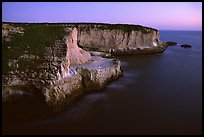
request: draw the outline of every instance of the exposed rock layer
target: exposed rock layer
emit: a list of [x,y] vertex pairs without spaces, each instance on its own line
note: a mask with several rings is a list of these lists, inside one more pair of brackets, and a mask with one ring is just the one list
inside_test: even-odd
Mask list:
[[80,95],[84,92],[82,92],[83,90],[82,79],[81,75],[77,74],[71,77],[67,77],[62,80],[58,81],[51,85],[46,87],[43,91],[43,93],[45,97],[47,103],[51,106],[57,108],[59,108],[65,105],[66,104],[71,104],[73,100],[74,100]]
[[[143,53],[144,50],[146,54],[149,53],[148,47],[149,48],[153,48],[150,52],[150,54],[154,52],[154,46],[155,47],[160,47],[159,49],[165,48],[163,42],[160,41],[160,34],[158,30],[150,28],[137,25],[133,25],[111,24],[71,24],[67,26],[77,26],[78,28],[78,43],[83,49],[97,51],[101,51],[111,53],[114,51],[115,55],[120,54],[138,54]],[[158,48],[155,52],[156,54],[158,50]],[[160,50],[161,53],[164,50]],[[131,51],[136,51],[134,52]]]
[[78,47],[77,42],[77,30],[76,28],[72,29],[72,27],[70,30],[70,28],[66,30],[67,34],[65,37],[65,42],[67,46],[67,51],[66,58],[69,63],[70,61],[70,64],[71,66],[76,65],[82,64],[86,62],[91,59],[91,54],[86,51]]
[[104,51],[108,52],[113,49],[122,49],[126,50],[129,48],[135,49],[138,48],[145,48],[152,47],[160,45],[159,36],[160,38],[159,32],[151,30],[149,33],[145,34],[140,31],[137,31],[125,32],[121,30],[110,30],[112,31],[106,30],[94,29],[90,29],[90,30],[83,31],[85,30],[79,31],[78,39],[79,37],[79,45],[89,48],[98,48],[99,51]]
[[93,56],[91,60],[88,62],[79,66],[78,65],[77,71],[82,77],[85,91],[95,90],[99,90],[103,88],[107,85],[107,83],[117,79],[121,76],[122,73],[121,68],[121,63],[119,60],[113,59],[106,59],[101,57],[95,56]]

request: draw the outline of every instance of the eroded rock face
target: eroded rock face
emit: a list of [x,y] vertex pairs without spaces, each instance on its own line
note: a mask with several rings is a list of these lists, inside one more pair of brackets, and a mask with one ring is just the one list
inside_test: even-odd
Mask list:
[[122,30],[116,29],[111,29],[113,30],[95,28],[93,29],[80,29],[80,27],[79,26],[78,37],[78,42],[80,46],[86,49],[94,50],[96,51],[111,52],[111,50],[119,50],[124,52],[125,53],[132,53],[128,51],[131,50],[136,50],[140,49],[151,48],[159,46],[161,46],[162,42],[160,40],[160,35],[159,31],[154,30],[150,29],[145,33],[141,31],[134,30],[127,32]]
[[117,79],[121,76],[122,72],[121,67],[121,63],[119,60],[113,59],[107,59],[97,56],[93,56],[91,60],[86,63],[79,66],[78,65],[77,71],[82,77],[83,82],[84,86],[84,90],[86,91],[99,90],[105,87],[108,83]]
[[54,81],[48,86],[43,91],[47,103],[56,109],[61,109],[65,104],[68,105],[72,103],[75,99],[79,97],[85,92],[100,90],[104,88],[108,83],[113,81],[117,79],[122,75],[121,64],[119,60],[113,59],[107,59],[97,56],[93,56],[89,61],[83,64],[76,66],[76,73],[69,76],[65,78],[58,79]]
[[71,104],[73,100],[74,100],[84,92],[82,92],[83,90],[82,79],[81,75],[77,74],[71,77],[67,77],[62,80],[58,81],[57,81],[53,84],[48,87],[46,87],[43,93],[46,99],[46,102],[53,107],[58,108],[59,108],[66,104]]
[[82,64],[90,60],[91,58],[91,54],[86,51],[78,47],[77,42],[77,29],[75,28],[71,29],[73,28],[69,28],[66,30],[67,34],[65,37],[65,42],[67,45],[67,51],[66,58],[68,62],[68,65],[72,65],[70,66]]
[[64,31],[66,31],[66,34],[64,38],[65,43],[67,47],[66,52],[66,60],[61,63],[61,71],[58,71],[57,75],[58,79],[62,79],[70,76],[70,67],[73,66],[82,64],[90,60],[91,58],[91,54],[86,51],[78,47],[77,42],[77,29],[75,28],[68,28]]

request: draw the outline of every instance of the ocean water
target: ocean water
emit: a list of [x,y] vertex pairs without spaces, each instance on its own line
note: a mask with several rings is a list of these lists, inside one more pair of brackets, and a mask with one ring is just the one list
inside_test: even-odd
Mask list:
[[[2,117],[3,134],[187,134],[202,134],[202,31],[160,31],[161,39],[163,41],[174,41],[178,43],[178,46],[169,46],[162,54],[144,55],[136,55],[122,56],[116,57],[121,60],[124,73],[123,77],[107,86],[105,90],[88,94],[70,108],[60,112],[54,112],[45,106],[40,99],[30,100],[19,102],[9,103],[3,104]],[[179,44],[183,44],[185,43],[191,44],[193,48],[182,48]]]

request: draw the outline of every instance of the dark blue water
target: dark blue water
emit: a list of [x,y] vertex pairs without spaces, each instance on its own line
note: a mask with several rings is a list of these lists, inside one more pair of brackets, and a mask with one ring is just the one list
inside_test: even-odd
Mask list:
[[[122,62],[122,66],[125,74],[117,81],[109,85],[104,91],[92,93],[87,95],[79,102],[71,107],[71,108],[59,113],[54,113],[50,111],[41,102],[30,103],[29,107],[23,106],[25,103],[17,104],[13,103],[3,106],[3,132],[9,134],[202,134],[202,49],[202,32],[197,31],[161,31],[161,41],[176,41],[179,45],[168,47],[163,54],[145,55],[137,55],[118,57]],[[182,48],[179,44],[185,44],[183,43],[191,44],[193,48]]]

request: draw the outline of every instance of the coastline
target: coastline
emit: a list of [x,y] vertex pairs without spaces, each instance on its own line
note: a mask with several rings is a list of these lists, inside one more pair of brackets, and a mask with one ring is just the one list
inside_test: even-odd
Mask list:
[[[69,78],[68,82],[64,78],[60,81],[55,79],[59,79],[58,72],[56,72],[60,70],[61,75],[67,75],[66,68],[70,66],[68,65],[64,59],[66,55],[73,55],[73,59],[78,56],[72,53],[76,52],[74,51],[71,53],[65,53],[70,50],[66,50],[66,45],[72,45],[72,43],[64,43],[64,40],[57,40],[54,47],[45,47],[41,55],[37,54],[33,55],[21,55],[17,61],[13,61],[10,66],[12,66],[14,70],[10,71],[9,74],[10,76],[4,75],[3,78],[7,78],[8,82],[4,82],[3,86],[4,86],[2,94],[3,94],[3,101],[6,101],[11,95],[11,97],[16,94],[17,96],[26,95],[28,91],[21,91],[22,84],[27,82],[32,85],[36,87],[41,91],[44,96],[47,103],[51,106],[55,108],[60,108],[66,104],[71,104],[69,100],[75,100],[76,97],[82,95],[84,91],[89,91],[100,90],[106,87],[107,84],[118,79],[122,74],[122,69],[119,60],[115,60],[113,57],[118,55],[145,54],[149,54],[162,53],[168,46],[164,43],[159,40],[160,36],[158,32],[148,27],[147,31],[145,27],[138,26],[146,31],[144,34],[139,31],[132,31],[126,32],[114,30],[111,31],[95,29],[98,26],[94,26],[93,33],[98,33],[104,35],[105,33],[110,34],[118,35],[118,39],[114,39],[117,43],[121,41],[122,43],[126,43],[126,46],[122,44],[123,48],[117,48],[118,44],[108,47],[103,45],[95,47],[95,50],[92,49],[92,45],[87,47],[82,45],[88,45],[82,43],[92,43],[93,39],[85,39],[89,34],[90,29],[81,36],[83,30],[79,30],[79,36],[73,32],[67,34],[71,36],[74,48],[76,46],[76,51],[78,51],[77,46],[79,43],[81,50],[86,50],[90,52],[97,51],[100,57],[93,58],[91,63],[96,62],[100,62],[103,63],[99,65],[93,70],[94,66],[90,68],[89,67],[84,69],[84,64],[78,66],[78,69],[69,71],[76,71],[77,75],[76,80],[72,79],[74,75]],[[37,66],[36,70],[31,69],[31,73],[28,69],[21,71],[17,68],[19,60],[26,60],[30,61],[34,60],[40,60],[44,61]],[[4,37],[18,35],[19,32],[24,34],[18,37],[23,39],[24,35],[26,35],[26,30],[31,26],[27,26],[23,29],[18,24],[16,29],[15,27],[16,23],[14,27],[6,26],[4,27],[14,30],[15,34],[8,32],[3,32],[5,33]],[[131,41],[138,41],[140,46],[136,48],[132,47]],[[107,43],[111,42],[112,38],[108,37],[106,38],[102,38],[101,40]],[[109,64],[105,69],[101,69],[102,64]],[[42,24],[39,24],[41,28],[48,29],[49,26],[42,26]],[[150,44],[147,48],[141,46],[145,43]],[[8,44],[13,41],[12,36],[8,42]],[[105,54],[111,54],[106,56],[109,58],[101,58],[107,55]],[[15,91],[14,87],[12,86],[16,87],[19,92]],[[36,76],[41,76],[37,79],[35,79]],[[73,83],[73,84],[67,85],[66,83]],[[39,27],[34,25],[33,27],[35,28]],[[55,29],[59,29],[53,25]],[[64,28],[64,26],[60,26],[60,28]],[[24,74],[22,78],[20,74]],[[71,85],[79,85],[73,87]],[[84,24],[87,25],[89,26],[91,24]],[[15,76],[15,79],[12,77],[11,76]],[[25,34],[23,33],[25,28]],[[31,79],[28,81],[25,79]],[[128,40],[130,42],[125,42]],[[136,36],[136,39],[133,37]],[[68,60],[70,57],[67,57]],[[124,27],[128,27],[127,25]],[[83,42],[82,40],[86,40]],[[102,48],[106,47],[106,49]],[[111,63],[104,63],[109,62]]]

